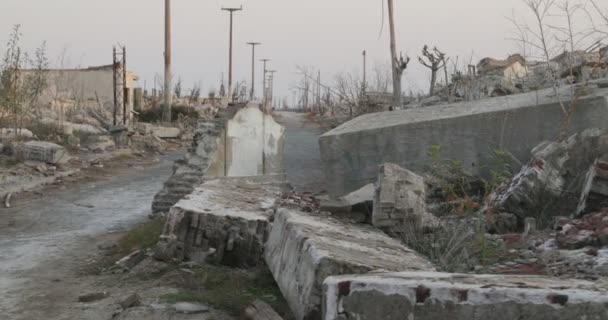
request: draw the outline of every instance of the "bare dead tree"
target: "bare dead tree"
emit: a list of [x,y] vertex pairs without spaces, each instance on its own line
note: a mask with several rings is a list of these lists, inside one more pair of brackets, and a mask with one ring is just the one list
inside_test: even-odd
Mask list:
[[403,74],[407,67],[411,59],[406,55],[405,59],[401,53],[399,57],[397,57],[396,43],[396,36],[394,22],[394,5],[393,0],[387,0],[388,2],[389,21],[390,37],[390,47],[392,68],[393,78],[393,107],[401,107],[402,103],[402,94],[401,92],[402,88],[401,83]]
[[[442,68],[446,67],[445,62],[445,54],[439,51],[436,47],[430,52],[428,45],[424,45],[422,52],[423,57],[419,56],[418,61],[424,66],[430,69],[431,73],[429,96],[433,96],[437,79],[437,72]],[[424,60],[425,57],[427,61]],[[447,76],[446,79],[447,82]]]
[[[560,128],[560,139],[567,138],[571,118],[575,111],[582,93],[573,84],[575,61],[575,56],[583,44],[594,35],[595,31],[588,32],[585,28],[578,28],[574,26],[575,16],[584,8],[579,4],[572,4],[567,1],[559,3],[555,0],[522,0],[532,15],[534,22],[533,26],[529,26],[526,22],[513,18],[512,21],[515,26],[520,37],[516,41],[530,48],[531,54],[534,58],[535,52],[540,54],[536,56],[541,58],[546,69],[549,80],[549,84],[558,100],[562,111],[562,122]],[[560,66],[551,58],[561,51],[562,62],[569,70],[568,82],[564,83],[559,72]],[[549,23],[549,17],[559,17],[563,18],[563,22],[558,25]],[[564,92],[569,96],[569,101],[564,101]],[[561,87],[567,86],[566,91]]]

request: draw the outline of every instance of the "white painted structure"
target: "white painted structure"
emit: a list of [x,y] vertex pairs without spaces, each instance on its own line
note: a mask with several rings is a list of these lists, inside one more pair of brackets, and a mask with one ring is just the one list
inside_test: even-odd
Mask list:
[[282,160],[283,138],[285,129],[273,119],[271,115],[265,114],[254,104],[249,104],[248,106],[237,112],[233,119],[228,121],[226,143],[226,175],[230,177],[251,176],[278,173],[282,173]]

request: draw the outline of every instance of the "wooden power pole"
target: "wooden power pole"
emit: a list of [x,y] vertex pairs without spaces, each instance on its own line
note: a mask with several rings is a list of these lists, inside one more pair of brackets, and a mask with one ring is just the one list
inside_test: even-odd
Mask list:
[[254,101],[255,95],[255,46],[262,44],[258,42],[248,42],[247,44],[252,46],[252,74],[251,87],[250,100]]
[[165,0],[165,46],[164,61],[165,65],[164,88],[164,102],[162,108],[162,118],[164,122],[171,122],[172,92],[171,88],[172,84],[171,63],[171,9],[170,0]]
[[271,60],[269,59],[261,59],[260,61],[264,62],[263,63],[263,86],[262,105],[262,106],[265,111],[266,105],[267,94],[266,87],[266,82],[267,66],[267,62]]
[[239,8],[223,8],[220,10],[228,11],[230,15],[230,19],[229,40],[229,73],[228,78],[229,76],[228,83],[228,101],[232,103],[232,81],[233,73],[232,75],[233,66],[232,62],[233,58],[233,13],[237,11],[241,11],[243,9],[242,6]]

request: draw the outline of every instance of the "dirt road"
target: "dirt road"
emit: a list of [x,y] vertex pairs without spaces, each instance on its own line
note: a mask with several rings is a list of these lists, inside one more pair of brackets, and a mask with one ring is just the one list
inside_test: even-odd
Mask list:
[[[113,177],[104,180],[71,186],[64,190],[47,189],[48,195],[35,199],[25,199],[16,203],[9,209],[0,209],[0,220],[11,220],[11,225],[0,228],[0,314],[2,319],[16,319],[23,315],[23,301],[31,301],[37,299],[34,295],[45,296],[44,290],[36,290],[36,287],[59,285],[58,279],[44,279],[45,275],[43,266],[58,257],[73,259],[82,248],[82,243],[99,235],[125,230],[140,222],[145,220],[150,208],[151,199],[171,173],[172,164],[177,154],[161,157],[159,162],[146,168],[137,166],[120,169]],[[59,270],[48,270],[48,276],[56,277]],[[40,283],[46,280],[50,283]]]
[[286,127],[286,132],[285,136],[286,142],[284,156],[284,163],[288,178],[290,182],[298,192],[309,192],[318,193],[325,190],[325,180],[320,155],[318,140],[319,136],[325,132],[316,123],[308,121],[307,114],[303,113],[287,112],[276,112],[277,120]]

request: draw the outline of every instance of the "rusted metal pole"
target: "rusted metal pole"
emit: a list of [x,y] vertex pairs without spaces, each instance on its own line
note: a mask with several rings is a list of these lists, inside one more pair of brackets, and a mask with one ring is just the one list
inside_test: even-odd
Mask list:
[[229,39],[229,71],[228,78],[229,76],[228,83],[228,101],[232,103],[232,95],[233,65],[232,60],[233,62],[233,12],[242,10],[242,6],[239,8],[222,8],[222,10],[229,12],[230,16]]
[[363,75],[362,90],[364,96],[366,92],[366,51],[364,50],[362,54],[363,56]]
[[256,45],[260,45],[262,43],[256,42],[248,42],[247,44],[252,46],[252,72],[251,89],[250,100],[254,100],[255,96],[255,47]]
[[165,0],[165,52],[164,56],[165,60],[164,91],[164,102],[162,108],[162,118],[164,122],[171,122],[172,93],[171,90],[172,85],[171,62],[171,9],[170,0]]

